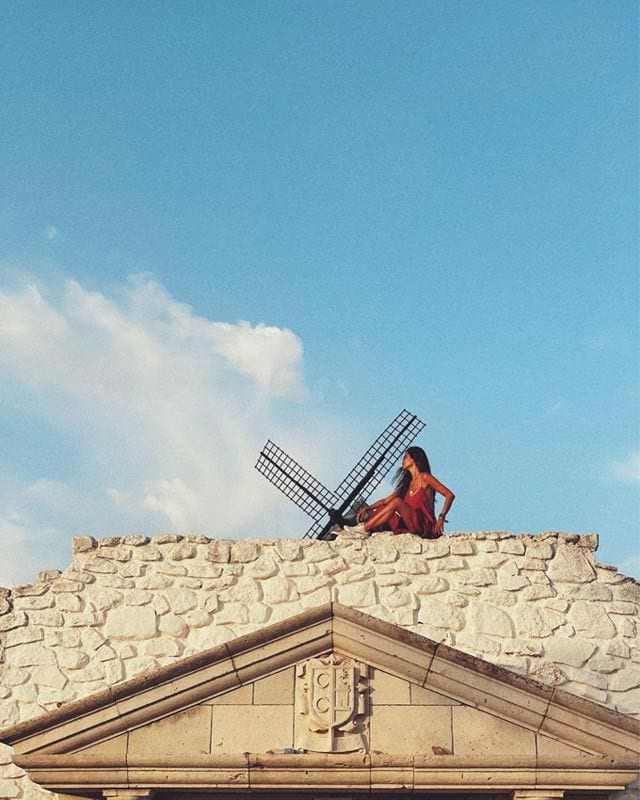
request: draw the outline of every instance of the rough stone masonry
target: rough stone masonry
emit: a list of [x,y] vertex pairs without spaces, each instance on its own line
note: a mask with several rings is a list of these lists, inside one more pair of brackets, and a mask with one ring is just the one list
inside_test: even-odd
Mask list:
[[[370,539],[339,538],[332,542],[285,540],[212,540],[202,536],[75,537],[72,562],[64,571],[42,571],[33,585],[0,590],[0,727],[27,720],[68,702],[332,600],[511,669],[631,715],[640,705],[640,654],[636,632],[640,595],[639,583],[594,560],[599,537],[552,532],[535,535],[483,532],[454,534],[432,541],[409,535],[380,534]],[[0,751],[0,797],[25,797],[30,790],[5,749]]]

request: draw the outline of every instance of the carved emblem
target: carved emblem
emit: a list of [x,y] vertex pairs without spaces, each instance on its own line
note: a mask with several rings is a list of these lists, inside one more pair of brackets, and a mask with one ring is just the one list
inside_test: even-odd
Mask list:
[[298,665],[296,684],[296,747],[319,752],[348,752],[366,749],[367,721],[365,717],[366,703],[365,697],[368,675],[368,667],[352,659],[335,654],[310,660]]

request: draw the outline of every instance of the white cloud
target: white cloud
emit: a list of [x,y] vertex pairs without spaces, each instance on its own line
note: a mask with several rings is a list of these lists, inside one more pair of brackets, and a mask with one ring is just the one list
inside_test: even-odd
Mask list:
[[75,281],[67,281],[58,296],[32,285],[14,292],[0,293],[0,380],[17,380],[30,388],[41,409],[59,429],[83,442],[81,456],[84,475],[71,486],[56,478],[64,474],[64,464],[54,464],[49,476],[0,496],[0,503],[22,517],[20,522],[4,521],[15,559],[29,543],[37,545],[40,529],[61,531],[67,553],[70,533],[105,535],[171,530],[229,536],[250,534],[272,536],[290,516],[290,506],[253,468],[259,448],[268,436],[279,440],[278,432],[287,431],[283,444],[302,460],[312,450],[321,464],[330,442],[326,423],[315,422],[316,435],[297,428],[290,418],[291,401],[304,398],[306,391],[302,374],[302,342],[291,330],[261,324],[217,322],[196,315],[190,307],[173,299],[152,276],[133,276],[114,298],[88,290]]
[[628,483],[640,483],[640,449],[630,453],[628,457],[620,461],[611,462],[610,467],[610,471],[613,476],[622,481]]
[[58,237],[59,233],[59,229],[53,225],[49,225],[45,230],[45,236],[48,240],[52,240]]

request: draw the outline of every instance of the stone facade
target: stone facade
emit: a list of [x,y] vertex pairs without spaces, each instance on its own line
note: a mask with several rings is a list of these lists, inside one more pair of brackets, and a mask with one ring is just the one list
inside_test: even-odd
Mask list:
[[[4,726],[35,717],[68,702],[171,663],[328,602],[337,602],[549,684],[630,715],[640,707],[640,652],[636,637],[640,584],[593,559],[598,537],[556,533],[533,536],[495,533],[453,534],[438,540],[424,541],[413,536],[382,534],[369,539],[340,537],[334,542],[283,540],[212,541],[203,536],[116,537],[99,540],[76,537],[72,562],[65,571],[42,572],[33,585],[0,590],[0,725]],[[19,797],[27,785],[5,750],[0,752],[0,797]]]

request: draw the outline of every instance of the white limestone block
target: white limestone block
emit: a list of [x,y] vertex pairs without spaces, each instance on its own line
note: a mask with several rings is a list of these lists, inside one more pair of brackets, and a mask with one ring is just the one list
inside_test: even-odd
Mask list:
[[27,615],[23,610],[18,612],[6,613],[0,617],[0,632],[4,632],[27,625],[28,621]]
[[112,639],[138,641],[153,638],[156,633],[157,622],[155,610],[150,606],[142,606],[140,607],[123,607],[114,609],[108,612],[104,629],[106,636]]
[[233,542],[231,547],[230,558],[230,562],[243,564],[254,561],[259,557],[261,550],[260,545],[255,541],[245,539]]
[[166,556],[169,560],[180,561],[187,559],[191,559],[195,557],[197,553],[196,547],[189,544],[181,543],[169,550]]
[[640,686],[640,670],[631,667],[627,667],[619,671],[609,679],[608,688],[612,691],[621,692],[629,690]]
[[163,557],[162,551],[157,547],[150,545],[142,549],[134,552],[135,557],[144,562],[162,561]]
[[554,558],[549,562],[548,569],[549,576],[554,582],[583,583],[594,581],[596,575],[590,551],[571,544],[558,544]]
[[331,576],[347,570],[347,565],[343,558],[339,557],[323,560],[317,566],[321,575]]
[[448,537],[439,537],[441,538],[430,540],[421,540],[422,546],[422,554],[424,558],[429,559],[440,558],[448,555],[450,551],[450,543]]
[[38,643],[28,643],[7,652],[7,663],[13,666],[21,667],[51,664],[55,663],[55,655],[53,650]]
[[282,539],[275,542],[275,550],[277,554],[282,561],[297,561],[301,559],[303,551],[301,542],[289,539]]
[[245,624],[249,622],[249,616],[247,606],[241,603],[228,602],[224,604],[222,608],[215,613],[215,624]]
[[211,616],[205,609],[196,609],[185,614],[185,621],[190,628],[198,628],[209,624],[211,620]]
[[267,605],[276,604],[297,600],[298,594],[295,583],[291,580],[283,577],[273,577],[263,582],[262,586],[264,601]]
[[399,552],[397,547],[393,539],[396,537],[382,536],[374,536],[368,544],[368,550],[370,559],[374,562],[383,563],[391,563],[397,560]]
[[510,617],[506,612],[499,608],[478,602],[469,603],[468,611],[466,613],[467,625],[471,631],[477,631],[478,633],[503,638],[512,638],[515,632],[513,623]]
[[418,612],[418,621],[431,627],[436,629],[461,630],[464,626],[464,617],[461,611],[431,597],[423,597]]
[[33,625],[28,627],[16,628],[6,632],[3,636],[4,644],[5,648],[12,648],[27,643],[41,641],[44,637],[44,633],[42,628]]
[[170,588],[163,594],[168,603],[171,611],[177,614],[181,614],[196,608],[198,604],[198,598],[195,592],[191,590],[182,588]]
[[544,650],[546,655],[551,661],[576,667],[582,667],[597,649],[595,644],[578,637],[569,638],[557,636],[549,638],[544,642]]
[[400,574],[405,573],[411,575],[425,575],[430,573],[430,567],[425,557],[427,552],[421,555],[406,554],[402,554],[396,563],[396,568]]
[[66,670],[73,670],[83,668],[89,661],[89,656],[80,650],[68,648],[63,648],[56,651],[57,660],[60,666]]
[[67,678],[54,663],[35,667],[32,672],[32,679],[35,683],[57,689],[62,689],[67,683]]
[[184,650],[182,643],[172,638],[161,638],[145,642],[143,646],[144,651],[147,655],[159,658],[178,657]]
[[578,631],[588,638],[604,640],[616,637],[616,627],[606,612],[599,603],[595,602],[581,601],[576,601],[572,605],[568,613],[569,619]]
[[84,603],[83,599],[79,594],[66,593],[56,594],[55,604],[57,608],[63,611],[68,611],[77,612],[82,610]]
[[525,551],[525,547],[524,542],[520,539],[510,538],[499,542],[499,549],[501,552],[515,555],[522,555]]
[[337,598],[340,603],[358,608],[365,608],[377,604],[376,588],[374,582],[359,582],[361,583],[347,584],[338,588]]
[[160,632],[179,639],[186,636],[189,630],[187,625],[182,618],[172,613],[168,613],[160,617],[158,627]]

